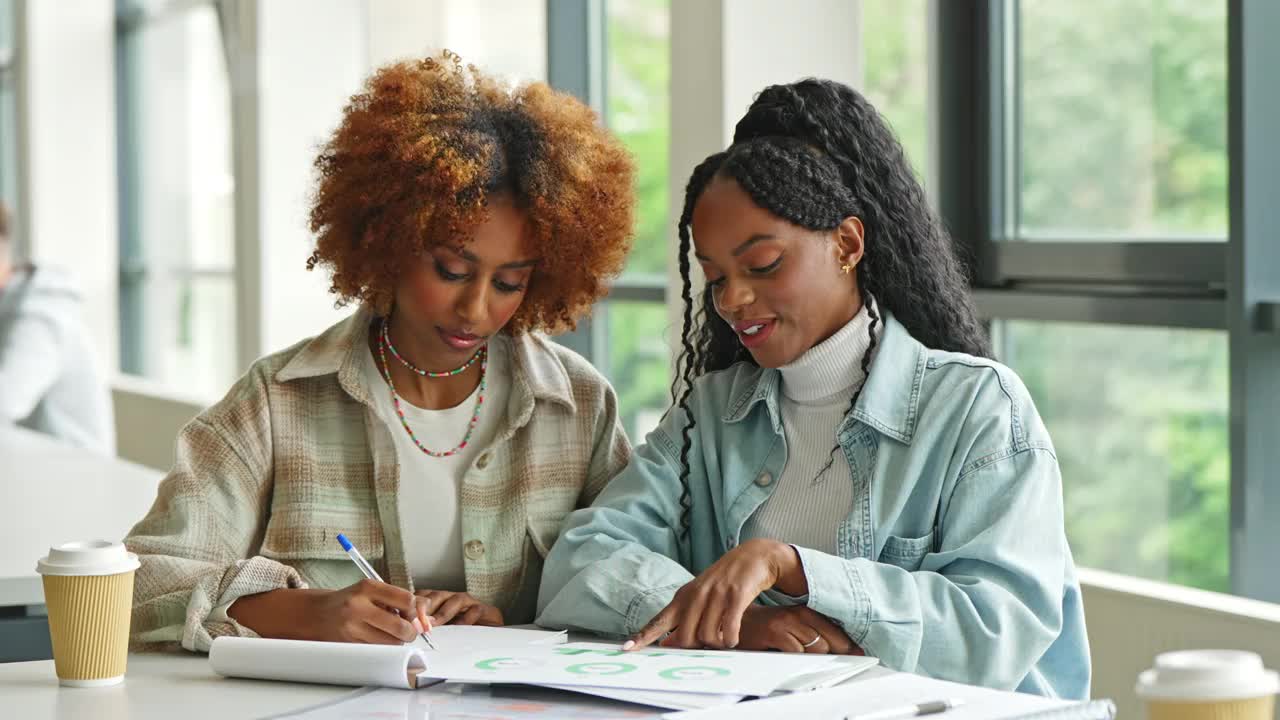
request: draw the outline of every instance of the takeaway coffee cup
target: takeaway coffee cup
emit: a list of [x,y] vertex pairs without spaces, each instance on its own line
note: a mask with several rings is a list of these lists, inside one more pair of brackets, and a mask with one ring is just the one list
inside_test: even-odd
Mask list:
[[50,548],[48,556],[39,560],[37,570],[42,577],[56,672],[61,686],[88,687],[113,685],[121,682],[125,675],[134,574],[139,565],[136,555],[129,553],[120,542],[96,541],[70,542]]
[[1135,691],[1146,702],[1149,720],[1273,720],[1276,693],[1280,692],[1280,679],[1276,672],[1265,669],[1259,655],[1251,652],[1230,650],[1191,650],[1159,654],[1156,658],[1155,667],[1141,673]]

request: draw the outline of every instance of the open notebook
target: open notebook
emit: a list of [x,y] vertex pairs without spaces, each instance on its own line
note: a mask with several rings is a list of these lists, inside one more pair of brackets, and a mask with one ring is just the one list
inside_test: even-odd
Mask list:
[[437,679],[423,678],[420,683],[419,675],[427,666],[427,657],[437,654],[445,655],[463,651],[481,651],[515,647],[561,644],[566,641],[567,633],[514,628],[496,628],[477,626],[441,626],[433,630],[432,639],[438,649],[433,651],[420,639],[403,646],[229,637],[215,638],[208,657],[213,670],[222,676],[327,684],[397,688],[411,688],[436,683]]
[[433,631],[434,651],[420,641],[402,647],[224,637],[215,640],[210,653],[211,666],[220,675],[301,682],[405,688],[421,687],[444,681],[492,684],[525,684],[565,690],[671,709],[702,708],[734,703],[748,696],[764,696],[779,692],[802,691],[831,686],[875,665],[876,659],[768,653],[671,650],[655,648],[623,653],[615,643],[566,643],[566,634],[524,629],[444,626]]

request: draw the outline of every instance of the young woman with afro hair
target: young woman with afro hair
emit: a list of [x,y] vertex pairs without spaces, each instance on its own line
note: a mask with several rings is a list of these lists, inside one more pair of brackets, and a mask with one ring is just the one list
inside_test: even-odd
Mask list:
[[[993,359],[952,242],[936,218],[889,127],[861,94],[833,81],[807,80],[764,89],[737,125],[733,144],[693,169],[678,230],[684,305],[683,347],[673,409],[591,508],[571,514],[544,570],[539,623],[630,637],[624,649],[648,646],[871,654],[889,668],[974,684],[1068,698],[1088,697],[1090,670],[1080,591],[1065,534],[1059,468],[1048,434],[1022,381]],[[706,287],[692,292],[690,250],[701,265]]]
[[[328,271],[338,303],[358,305],[356,312],[320,335],[257,361],[223,399],[186,426],[178,438],[176,461],[148,515],[133,528],[125,544],[142,559],[134,586],[133,647],[176,645],[204,652],[220,634],[378,643],[410,642],[432,622],[497,625],[532,621],[542,563],[566,514],[589,504],[630,456],[612,388],[583,358],[544,337],[572,327],[606,291],[629,251],[633,216],[633,165],[625,150],[584,104],[539,82],[512,87],[447,54],[383,67],[350,102],[339,126],[314,163],[319,175],[309,219],[317,243],[307,267]],[[366,581],[335,538],[343,532],[386,582]]]

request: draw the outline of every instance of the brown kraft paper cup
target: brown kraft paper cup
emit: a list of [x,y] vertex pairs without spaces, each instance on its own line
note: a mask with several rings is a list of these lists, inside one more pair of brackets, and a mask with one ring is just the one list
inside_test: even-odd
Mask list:
[[62,686],[87,687],[113,685],[122,681],[126,670],[134,576],[138,563],[136,556],[126,551],[122,544],[105,541],[67,543],[51,548],[48,556],[41,559],[37,566],[42,578],[56,673]]
[[1199,701],[1151,701],[1148,705],[1148,720],[1273,720],[1275,697],[1269,696],[1239,700]]
[[1267,670],[1256,653],[1234,650],[1187,650],[1160,654],[1156,659],[1155,667],[1142,673],[1135,691],[1146,701],[1148,720],[1274,720],[1276,691],[1280,691],[1280,679],[1274,671]]
[[68,685],[114,684],[124,677],[126,666],[134,571],[104,576],[44,576],[43,581],[56,673],[60,681]]

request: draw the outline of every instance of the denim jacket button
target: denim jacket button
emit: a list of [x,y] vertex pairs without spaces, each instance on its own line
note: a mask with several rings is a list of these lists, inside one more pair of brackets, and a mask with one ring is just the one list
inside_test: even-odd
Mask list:
[[760,475],[755,481],[756,484],[761,487],[767,487],[773,482],[773,478],[771,474],[767,472]]

